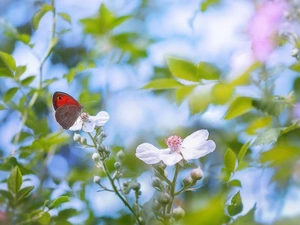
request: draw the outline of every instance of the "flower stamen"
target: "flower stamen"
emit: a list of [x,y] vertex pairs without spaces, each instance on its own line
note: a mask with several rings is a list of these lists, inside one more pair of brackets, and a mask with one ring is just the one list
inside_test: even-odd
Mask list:
[[180,136],[174,135],[172,136],[171,136],[166,139],[165,138],[165,142],[170,150],[173,152],[176,152],[180,154],[180,151],[182,142],[182,138]]

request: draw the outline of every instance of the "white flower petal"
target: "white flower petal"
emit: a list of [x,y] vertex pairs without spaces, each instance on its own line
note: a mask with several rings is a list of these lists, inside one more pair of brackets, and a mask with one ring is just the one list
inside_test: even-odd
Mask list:
[[190,148],[182,148],[181,152],[185,160],[197,159],[206,155],[214,151],[216,147],[216,144],[211,140],[209,140],[197,148],[192,147]]
[[159,162],[160,161],[159,152],[160,150],[154,146],[148,143],[144,143],[140,145],[139,145],[136,150],[136,155],[139,159],[143,161],[147,164],[155,164]]
[[92,121],[86,121],[88,122],[84,122],[82,127],[83,131],[88,132],[92,132],[93,131],[95,127],[95,123]]
[[173,152],[169,149],[162,149],[160,150],[159,151],[159,156],[162,161],[168,166],[170,166],[174,165],[180,161],[181,159],[182,161],[182,156],[178,153],[177,152]]
[[68,130],[77,131],[77,130],[81,130],[82,129],[82,125],[83,123],[81,117],[79,116],[77,120],[75,122]]
[[198,130],[185,138],[182,143],[182,147],[185,148],[197,148],[203,144],[207,139],[209,134],[207,130]]
[[105,125],[105,124],[109,119],[110,118],[108,113],[105,111],[100,111],[94,118],[95,125],[97,126],[101,126]]

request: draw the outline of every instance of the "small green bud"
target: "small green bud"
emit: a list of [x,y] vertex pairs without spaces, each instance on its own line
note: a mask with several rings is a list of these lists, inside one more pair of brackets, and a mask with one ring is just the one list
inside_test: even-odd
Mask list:
[[124,181],[123,183],[123,187],[126,188],[129,186],[129,182],[128,181]]
[[106,146],[102,144],[101,144],[97,147],[97,151],[100,152],[105,151],[105,148]]
[[159,211],[162,207],[162,205],[155,199],[152,204],[152,210],[155,212]]
[[78,133],[74,133],[73,140],[77,142],[80,142],[81,137]]
[[107,135],[103,130],[100,134],[100,136],[102,139],[102,140],[106,138],[107,136]]
[[190,175],[193,180],[193,181],[197,181],[201,179],[202,179],[203,175],[203,172],[200,167],[196,167],[198,168],[193,169],[190,174]]
[[172,199],[171,195],[166,192],[162,193],[161,193],[159,197],[158,202],[163,205],[167,205],[167,204],[171,203]]
[[299,49],[297,48],[293,48],[291,52],[291,56],[294,57],[296,57],[296,59],[299,55]]
[[114,168],[117,170],[121,168],[121,163],[119,162],[115,162],[114,164]]
[[162,182],[158,177],[154,177],[152,181],[152,186],[155,188],[161,189],[162,183]]
[[84,145],[88,144],[87,143],[87,139],[85,137],[81,137],[80,139],[80,143]]
[[182,182],[183,182],[183,186],[187,187],[185,186],[191,186],[189,185],[193,184],[193,180],[191,176],[189,174],[189,176],[184,178]]
[[100,184],[101,178],[102,177],[96,176],[95,175],[93,179],[94,183],[99,184]]
[[136,182],[132,185],[132,189],[136,191],[140,191],[139,190],[141,187],[140,183]]
[[123,150],[120,150],[117,154],[116,156],[117,158],[118,159],[122,162],[124,160],[125,156],[125,154]]
[[181,206],[178,207],[173,210],[173,216],[176,221],[177,221],[183,218],[185,214],[185,212],[181,207]]

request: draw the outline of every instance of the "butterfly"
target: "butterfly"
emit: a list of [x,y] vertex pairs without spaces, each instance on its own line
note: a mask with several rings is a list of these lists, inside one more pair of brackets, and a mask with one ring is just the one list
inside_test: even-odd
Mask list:
[[55,115],[56,121],[60,124],[63,129],[68,129],[73,126],[76,121],[81,114],[83,106],[69,94],[62,92],[55,92],[53,95],[52,104],[53,102],[53,107],[55,111]]

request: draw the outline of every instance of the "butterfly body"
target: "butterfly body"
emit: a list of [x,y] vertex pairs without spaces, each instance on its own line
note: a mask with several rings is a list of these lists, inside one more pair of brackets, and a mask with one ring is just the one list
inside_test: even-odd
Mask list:
[[83,106],[69,94],[62,92],[55,92],[52,99],[53,107],[55,111],[55,117],[57,122],[65,129],[69,129],[76,121],[81,114]]

